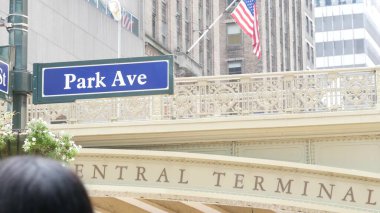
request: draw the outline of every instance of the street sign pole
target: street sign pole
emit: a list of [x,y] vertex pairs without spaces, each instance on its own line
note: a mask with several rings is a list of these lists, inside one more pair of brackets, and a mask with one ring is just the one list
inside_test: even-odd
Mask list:
[[13,90],[13,111],[15,114],[13,118],[13,129],[18,130],[25,129],[27,120],[27,94],[31,91],[30,75],[27,71],[27,48],[28,26],[28,0],[10,0],[8,22],[11,23],[11,27],[8,28],[9,32],[9,44],[15,47],[15,64],[13,72],[14,73]]

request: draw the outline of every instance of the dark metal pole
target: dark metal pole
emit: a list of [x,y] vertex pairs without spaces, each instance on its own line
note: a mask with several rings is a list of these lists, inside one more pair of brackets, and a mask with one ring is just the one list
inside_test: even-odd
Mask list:
[[27,56],[28,34],[28,0],[10,0],[9,14],[8,21],[12,26],[8,28],[9,32],[9,44],[15,46],[15,62],[13,80],[13,110],[15,114],[13,118],[13,129],[18,130],[25,129],[27,117],[27,95],[30,91],[30,74],[27,70]]

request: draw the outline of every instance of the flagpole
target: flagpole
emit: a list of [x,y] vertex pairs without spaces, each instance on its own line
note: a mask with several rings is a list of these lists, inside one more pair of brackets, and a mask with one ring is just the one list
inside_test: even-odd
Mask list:
[[238,0],[234,0],[234,1],[230,3],[226,9],[217,17],[214,21],[203,33],[195,42],[186,52],[187,55],[199,42],[208,32],[217,22],[222,17],[225,12],[227,12],[230,7],[232,7],[232,5]]

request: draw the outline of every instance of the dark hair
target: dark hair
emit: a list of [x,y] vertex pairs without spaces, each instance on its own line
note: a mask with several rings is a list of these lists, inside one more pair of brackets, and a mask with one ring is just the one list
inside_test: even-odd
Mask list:
[[15,156],[7,159],[0,163],[0,213],[93,213],[91,203],[86,191],[81,181],[72,171],[55,161],[39,157],[27,156]]

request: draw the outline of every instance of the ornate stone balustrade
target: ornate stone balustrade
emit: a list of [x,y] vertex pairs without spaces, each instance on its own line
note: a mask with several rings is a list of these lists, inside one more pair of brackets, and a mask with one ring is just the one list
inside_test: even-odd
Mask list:
[[[380,92],[380,85],[375,83],[380,80],[380,68],[363,68],[355,69],[271,73],[225,76],[179,78],[175,79],[175,95],[145,96],[107,99],[85,100],[79,100],[74,103],[39,105],[28,104],[28,119],[41,118],[52,123],[78,123],[111,122],[137,120],[156,120],[193,119],[213,117],[242,116],[260,116],[270,114],[285,114],[363,110],[379,108],[380,102],[377,97]],[[5,103],[1,109],[5,110]]]

